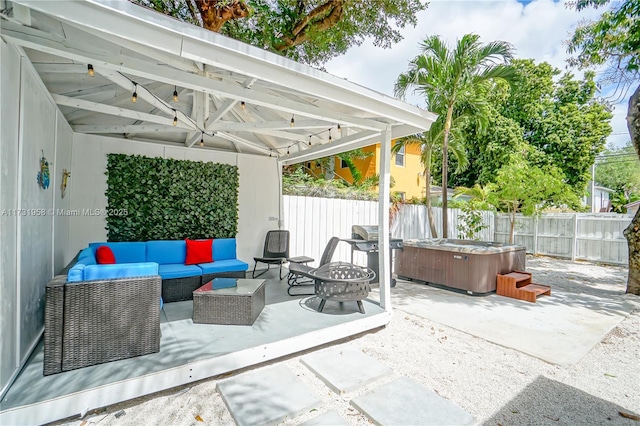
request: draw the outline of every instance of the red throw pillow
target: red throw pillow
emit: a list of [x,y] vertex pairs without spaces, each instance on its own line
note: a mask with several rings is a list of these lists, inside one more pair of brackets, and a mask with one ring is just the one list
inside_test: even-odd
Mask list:
[[213,262],[212,253],[212,247],[213,241],[212,239],[204,240],[194,240],[186,239],[186,259],[185,264],[190,265],[202,263],[208,263]]
[[99,246],[96,251],[96,260],[97,264],[115,264],[116,260],[114,255],[111,249],[107,246]]

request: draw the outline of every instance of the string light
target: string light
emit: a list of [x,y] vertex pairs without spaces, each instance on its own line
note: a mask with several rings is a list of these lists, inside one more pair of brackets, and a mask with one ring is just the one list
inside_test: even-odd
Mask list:
[[138,102],[137,101],[137,96],[138,98],[137,91],[137,83],[133,82],[134,86],[134,92],[133,90],[131,101],[134,103]]
[[341,130],[341,126],[338,122],[337,126],[337,130]]
[[290,122],[290,126],[293,127],[294,127],[295,123],[294,115],[293,114]]
[[287,155],[291,154],[290,153],[290,147],[287,147]]
[[88,70],[88,74],[91,78],[92,77],[95,75],[93,66],[91,65],[93,64],[88,64],[87,68]]
[[331,129],[328,129],[329,134],[328,141],[330,143],[332,142]]
[[177,113],[176,109],[173,109],[174,114],[173,125],[173,126],[177,126],[178,122]]
[[201,134],[200,146],[203,147],[204,147],[204,145],[203,134]]
[[270,149],[269,154],[270,159],[272,156],[272,152]]
[[244,101],[241,101],[241,109],[244,110],[246,109],[246,105]]
[[174,102],[178,102],[179,98],[178,97],[177,86],[174,86],[173,99]]
[[309,135],[309,140],[308,145],[311,146],[312,144],[312,140],[311,142],[312,135]]

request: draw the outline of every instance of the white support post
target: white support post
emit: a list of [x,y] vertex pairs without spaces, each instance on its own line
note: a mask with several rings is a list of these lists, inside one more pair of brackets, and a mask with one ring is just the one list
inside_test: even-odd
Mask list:
[[539,216],[535,214],[534,219],[534,228],[533,249],[532,254],[536,255],[538,252],[538,234]]
[[389,124],[383,134],[380,152],[379,189],[379,248],[378,252],[380,297],[380,301],[381,307],[390,312],[391,310],[391,273],[390,250],[389,223],[390,172],[391,146],[391,127]]
[[576,213],[574,214],[572,242],[571,260],[574,261],[576,260],[577,249],[577,245],[578,223],[578,214]]

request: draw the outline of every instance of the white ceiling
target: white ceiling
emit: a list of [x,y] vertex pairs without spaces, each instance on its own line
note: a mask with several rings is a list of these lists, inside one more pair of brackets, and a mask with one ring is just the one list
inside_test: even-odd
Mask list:
[[[386,129],[396,138],[427,130],[435,118],[433,114],[397,100],[271,53],[182,22],[124,1],[89,0],[81,1],[56,1],[20,0],[10,3],[11,9],[2,16],[1,33],[4,39],[23,48],[48,90],[75,132],[97,134],[167,144],[178,144],[197,149],[213,149],[279,157],[284,165],[333,154],[382,141]],[[88,63],[93,66],[95,76],[88,76]],[[135,89],[138,102],[130,100]],[[178,102],[173,99],[174,91],[178,92]]]

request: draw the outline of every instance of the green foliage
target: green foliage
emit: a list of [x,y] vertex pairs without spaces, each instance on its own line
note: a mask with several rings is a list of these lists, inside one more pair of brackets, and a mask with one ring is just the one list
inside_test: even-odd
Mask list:
[[[403,39],[400,31],[408,25],[415,26],[417,22],[417,13],[427,8],[428,4],[425,0],[245,0],[250,12],[249,17],[242,19],[232,19],[222,26],[221,33],[241,41],[282,54],[299,62],[320,65],[337,56],[344,54],[350,47],[360,45],[366,39],[372,39],[375,46],[387,48]],[[201,24],[201,19],[194,7],[193,0],[130,0],[136,3],[141,4],[188,22]]]
[[619,193],[624,194],[640,194],[640,161],[629,141],[626,146],[619,148],[612,146],[602,152],[602,158],[596,163],[595,180],[598,185],[615,190]]
[[563,174],[557,167],[551,166],[543,168],[531,165],[516,157],[512,157],[511,162],[502,167],[497,173],[494,191],[489,194],[488,201],[499,210],[511,213],[521,213],[528,216],[533,215],[548,207],[555,207],[571,209],[580,209],[580,200],[565,182]]
[[462,212],[457,227],[458,232],[461,239],[468,239],[473,240],[477,239],[477,236],[483,229],[488,227],[488,225],[483,225],[482,214],[477,203],[473,201],[469,201],[462,204],[460,208]]
[[626,205],[635,201],[640,200],[640,195],[636,194],[632,194],[629,196],[623,193],[616,193],[611,199],[611,210],[616,213],[620,213],[623,214],[627,212]]
[[318,178],[312,176],[305,172],[303,168],[299,166],[283,170],[283,195],[290,195],[329,198],[364,200],[377,200],[378,196],[376,192],[372,190],[371,184],[373,180],[366,180],[366,184],[361,186],[355,185],[350,185],[342,180]]
[[[577,55],[569,60],[570,65],[586,68],[596,65],[608,64],[610,68],[606,77],[611,82],[622,79],[631,82],[634,75],[638,75],[640,68],[640,0],[626,0],[620,2],[616,2],[610,10],[605,11],[597,21],[583,23],[575,31],[568,45],[568,51]],[[609,3],[609,0],[580,0],[575,4],[577,11],[589,7],[598,7]]]
[[475,141],[469,148],[470,156],[475,160],[468,170],[452,177],[452,181],[457,185],[470,186],[477,182],[484,184],[495,180],[496,173],[514,154],[525,158],[532,164],[540,167],[555,166],[562,171],[567,182],[576,194],[582,194],[590,177],[591,168],[596,156],[603,149],[605,140],[612,130],[609,123],[611,114],[603,103],[596,98],[596,87],[593,73],[585,73],[584,80],[577,80],[569,73],[563,74],[546,63],[536,64],[531,60],[513,60],[512,65],[517,71],[518,78],[509,93],[506,86],[497,85],[492,93],[488,95],[489,126],[487,132],[481,133],[471,126],[465,126],[466,139]]
[[235,238],[237,232],[238,212],[238,187],[239,183],[238,168],[230,165],[159,158],[152,158],[136,155],[108,154],[107,171],[107,208],[109,212],[128,211],[127,215],[107,215],[107,228],[108,241],[141,241],[167,239],[172,240],[190,238]]

